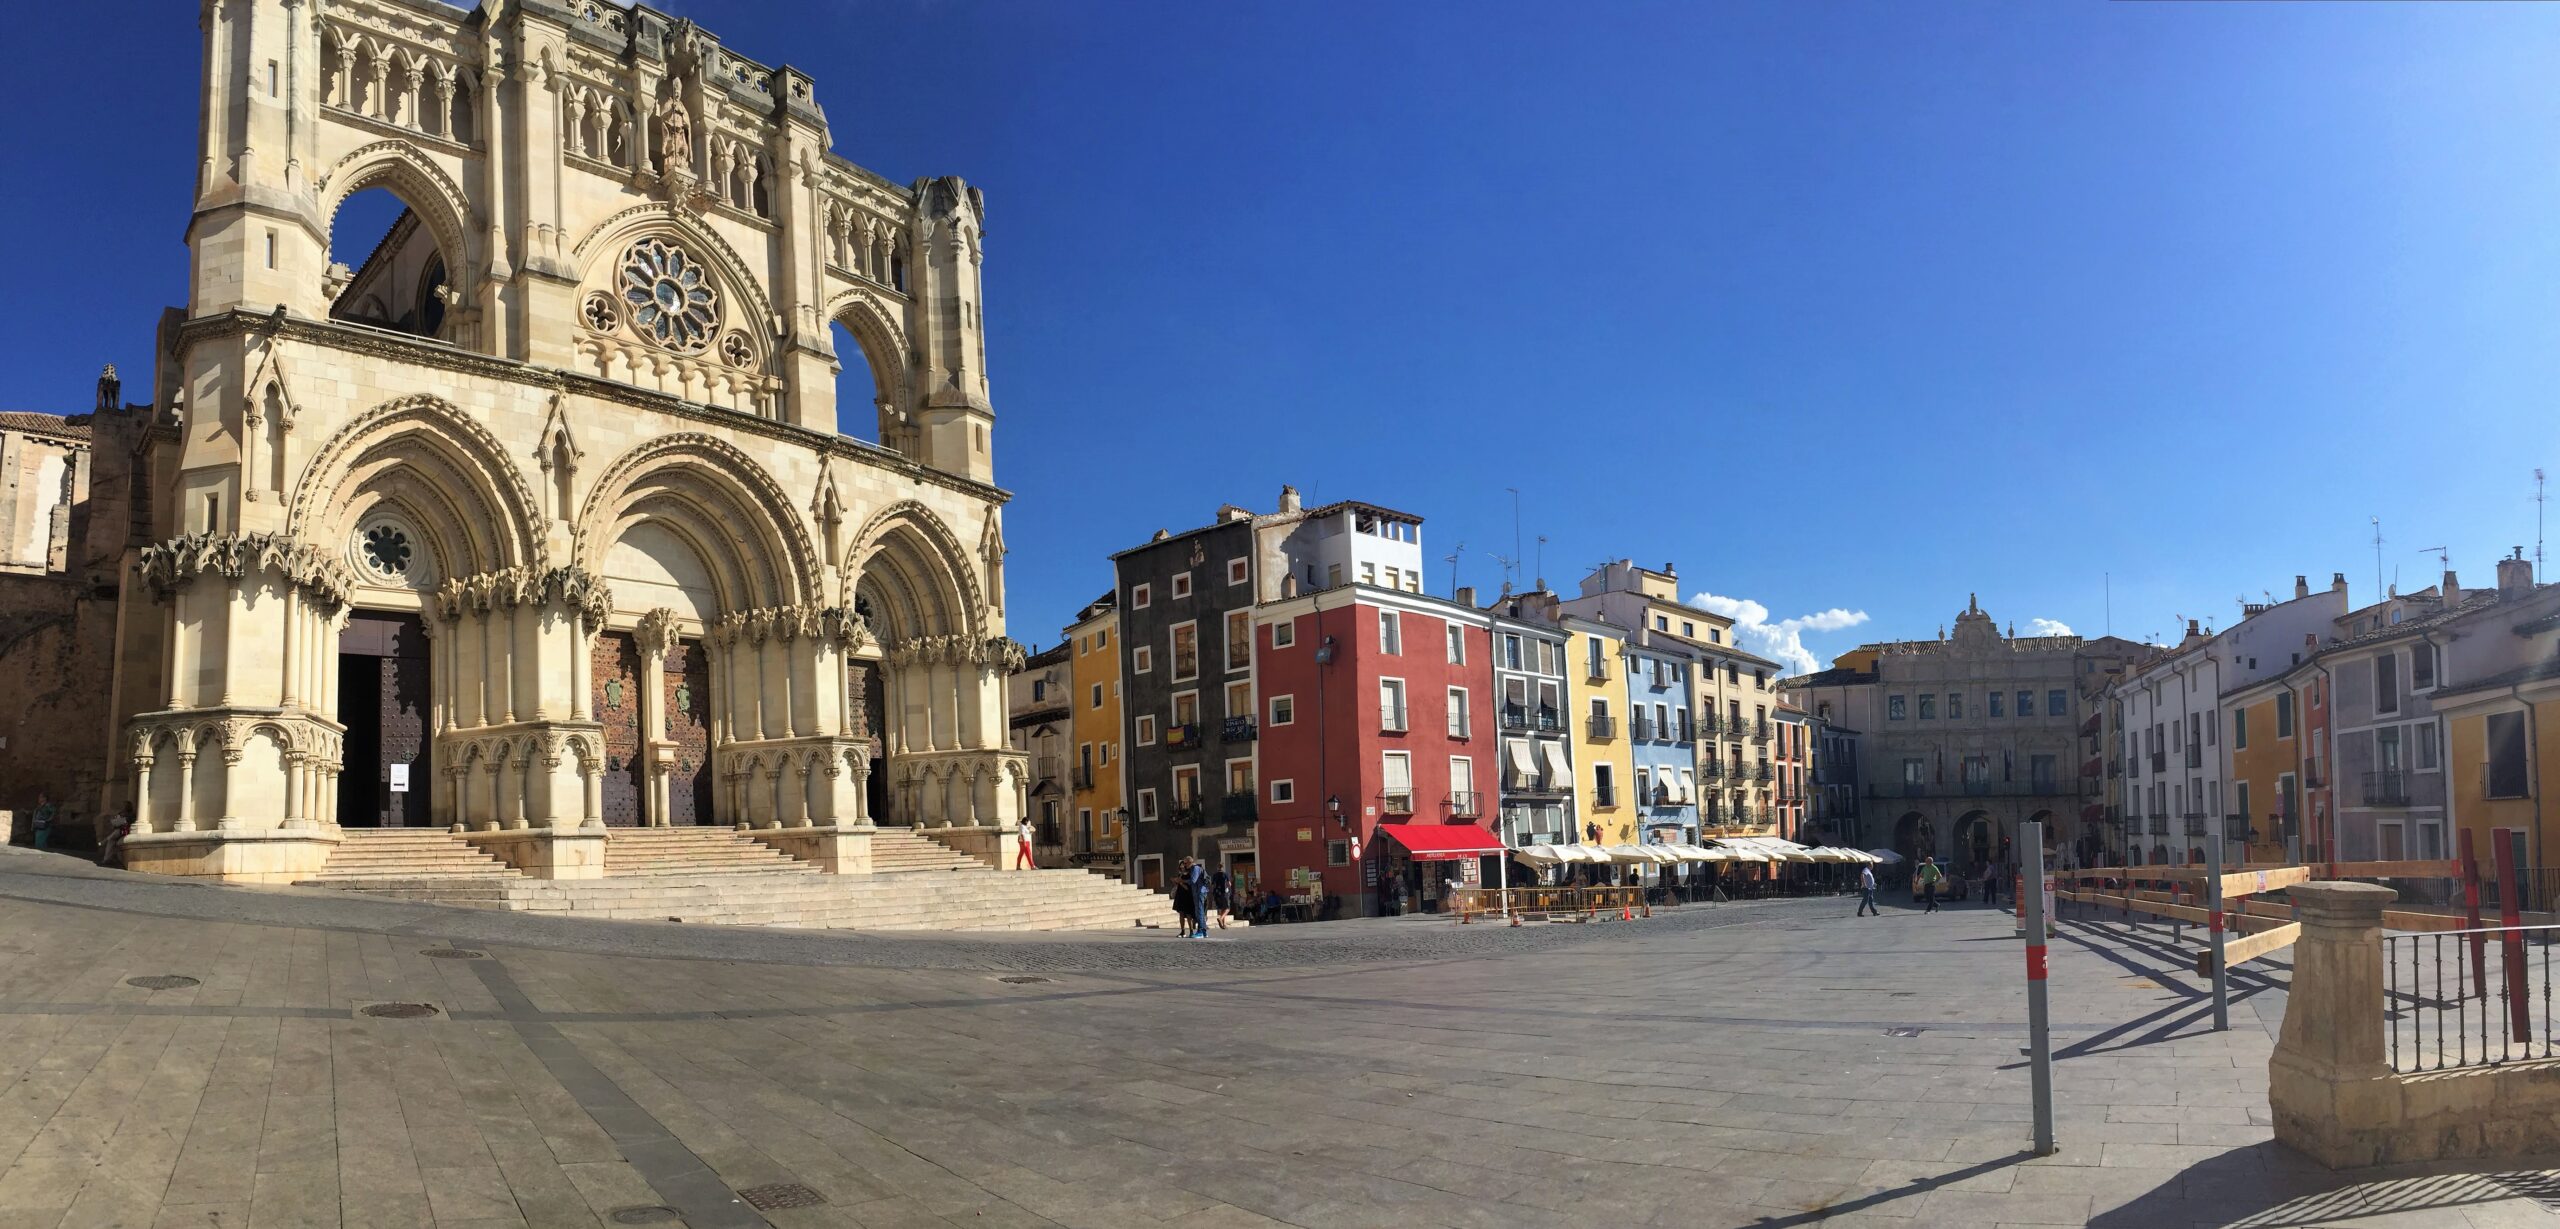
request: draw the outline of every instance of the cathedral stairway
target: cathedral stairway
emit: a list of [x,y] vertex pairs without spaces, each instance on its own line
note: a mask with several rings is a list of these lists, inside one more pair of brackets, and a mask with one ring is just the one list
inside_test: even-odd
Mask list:
[[391,882],[423,881],[432,884],[448,881],[503,882],[516,878],[515,872],[504,863],[440,828],[345,829],[318,875],[302,882],[314,886],[353,887]]
[[820,874],[814,868],[726,826],[691,826],[683,827],[613,829],[607,845],[605,876],[610,877],[751,873],[766,872],[805,876]]
[[881,827],[870,840],[874,875],[981,870],[987,869],[986,865],[975,858],[952,849],[911,828]]

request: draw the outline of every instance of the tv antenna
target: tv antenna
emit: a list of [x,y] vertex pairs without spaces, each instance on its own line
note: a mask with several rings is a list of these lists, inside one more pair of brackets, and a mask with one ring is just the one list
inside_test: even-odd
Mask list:
[[1521,491],[1515,487],[1505,488],[1512,496],[1514,507],[1515,531],[1515,547],[1513,555],[1506,561],[1506,568],[1515,570],[1526,553],[1522,550],[1521,515]]
[[1459,542],[1451,554],[1444,556],[1444,561],[1451,566],[1451,595],[1455,596],[1458,586],[1458,565],[1466,547],[1463,542]]
[[1542,534],[1536,538],[1537,546],[1535,579],[1539,587],[1543,589],[1543,549],[1549,540],[1547,536]]
[[2446,547],[2441,546],[2429,548],[2421,548],[2421,554],[2430,553],[2435,553],[2439,560],[2440,570],[2450,570],[2449,551]]
[[2384,579],[2382,546],[2385,540],[2382,533],[2378,515],[2370,518],[2373,531],[2373,542],[2376,558],[2377,580],[2377,590],[2376,601],[2384,600],[2390,595]]
[[2537,507],[2537,531],[2534,558],[2536,580],[2542,575],[2544,561],[2543,528],[2546,498],[2545,489],[2545,471],[2537,466],[2534,470],[2535,492],[2533,497]]
[[1505,578],[1504,589],[1505,594],[1511,592],[1513,583],[1511,577],[1519,562],[1516,558],[1493,554],[1492,557],[1503,566]]

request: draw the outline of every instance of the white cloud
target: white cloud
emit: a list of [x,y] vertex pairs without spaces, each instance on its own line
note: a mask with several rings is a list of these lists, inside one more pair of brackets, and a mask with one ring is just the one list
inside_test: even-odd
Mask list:
[[1767,607],[1756,601],[1701,592],[1689,599],[1692,605],[1735,619],[1734,640],[1742,647],[1787,665],[1789,673],[1809,673],[1821,668],[1821,660],[1803,645],[1802,637],[1805,632],[1832,632],[1867,623],[1867,613],[1834,607],[1803,616],[1771,621]]
[[2067,624],[2057,620],[2038,617],[2027,621],[2026,636],[2069,636],[2075,634]]

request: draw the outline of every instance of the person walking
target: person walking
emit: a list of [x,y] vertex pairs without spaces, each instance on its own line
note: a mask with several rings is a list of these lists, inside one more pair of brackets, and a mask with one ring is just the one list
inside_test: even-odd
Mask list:
[[1937,898],[1938,886],[1944,877],[1944,873],[1936,864],[1933,856],[1924,856],[1915,874],[1915,881],[1920,887],[1924,902],[1924,913],[1937,913]]
[[1211,899],[1210,903],[1215,912],[1218,929],[1228,929],[1229,915],[1232,909],[1232,896],[1234,881],[1228,869],[1222,866],[1209,875]]
[[1205,866],[1194,858],[1188,862],[1186,880],[1192,891],[1193,908],[1190,919],[1191,937],[1204,939],[1208,938],[1207,915],[1210,899],[1210,886]]
[[1872,865],[1861,867],[1859,882],[1861,897],[1856,916],[1881,915],[1875,900],[1877,885]]
[[1999,896],[2002,879],[2000,864],[1994,863],[1986,866],[1983,873],[1983,898],[1987,908],[1995,909],[1999,908]]
[[1194,907],[1194,894],[1190,878],[1193,862],[1191,858],[1183,857],[1177,865],[1170,900],[1180,921],[1180,938],[1191,939],[1191,918]]
[[1026,819],[1020,823],[1018,830],[1018,844],[1016,869],[1036,868],[1037,864],[1034,850],[1035,827],[1032,821]]

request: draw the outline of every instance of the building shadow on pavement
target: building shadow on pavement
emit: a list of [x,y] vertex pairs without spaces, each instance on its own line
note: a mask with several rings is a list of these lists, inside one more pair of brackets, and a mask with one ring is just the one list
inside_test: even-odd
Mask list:
[[2147,1193],[2090,1218],[2089,1229],[2161,1229],[2166,1226],[2217,1226],[2226,1229],[2284,1229],[2433,1214],[2426,1223],[2466,1225],[2461,1209],[2528,1199],[2545,1211],[2560,1211],[2560,1171],[2525,1169],[2470,1173],[2446,1164],[2332,1172],[2271,1141],[2231,1151],[2191,1167]]

